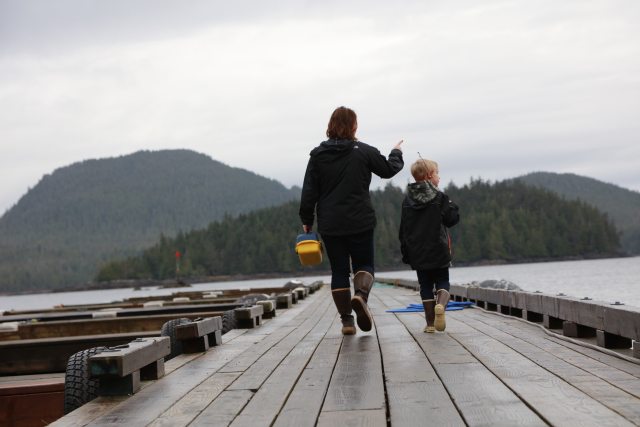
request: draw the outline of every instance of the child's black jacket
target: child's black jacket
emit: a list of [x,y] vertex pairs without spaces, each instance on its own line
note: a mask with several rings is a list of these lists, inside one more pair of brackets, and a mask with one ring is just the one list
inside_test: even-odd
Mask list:
[[451,260],[449,237],[446,227],[451,227],[459,222],[459,210],[457,205],[451,201],[447,195],[440,191],[429,182],[423,181],[409,184],[403,203],[399,235],[403,262],[410,265],[413,270],[423,270],[448,267]]

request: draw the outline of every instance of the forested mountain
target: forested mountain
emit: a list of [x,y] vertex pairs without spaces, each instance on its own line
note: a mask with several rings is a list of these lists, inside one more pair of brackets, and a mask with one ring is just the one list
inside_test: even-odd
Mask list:
[[153,152],[143,151],[121,157],[85,161],[61,168],[46,176],[0,218],[0,291],[26,291],[38,289],[49,289],[89,281],[95,276],[99,265],[114,257],[132,255],[157,242],[161,235],[174,236],[179,232],[205,227],[213,221],[268,206],[274,206],[299,197],[299,189],[288,189],[278,182],[242,169],[230,167],[202,154],[186,150],[167,150]]
[[568,173],[563,174],[544,172],[535,172],[516,178],[527,184],[552,191],[570,200],[582,200],[596,207],[603,212],[607,213],[616,226],[622,232],[621,241],[623,249],[630,254],[640,254],[640,193],[619,187],[615,185],[602,182],[591,178]]
[[[454,264],[493,260],[500,261],[523,261],[573,257],[599,257],[619,254],[618,233],[607,217],[591,206],[579,201],[567,201],[548,191],[534,188],[518,182],[504,182],[492,184],[478,180],[462,187],[449,186],[446,191],[460,207],[461,221],[452,231],[454,246]],[[293,250],[295,237],[301,230],[297,202],[293,201],[278,207],[264,209],[210,224],[207,229],[180,234],[174,239],[163,238],[140,256],[107,263],[100,271],[97,280],[131,279],[148,278],[161,279],[174,277],[176,273],[175,251],[185,254],[181,260],[180,271],[183,276],[199,276],[277,272],[284,273],[301,271],[310,269],[301,267]],[[384,190],[372,192],[372,200],[377,213],[378,223],[376,231],[376,263],[378,269],[402,267],[398,238],[400,211],[403,194],[401,189],[388,185]],[[329,269],[326,258],[316,270]]]

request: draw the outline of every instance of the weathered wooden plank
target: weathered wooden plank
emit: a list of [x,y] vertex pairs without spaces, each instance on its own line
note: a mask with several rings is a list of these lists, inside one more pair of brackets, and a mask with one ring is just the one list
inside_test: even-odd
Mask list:
[[273,421],[284,404],[298,378],[332,323],[335,317],[335,310],[332,305],[326,304],[324,313],[321,312],[317,314],[320,319],[309,333],[295,346],[264,383],[231,425],[235,427],[252,427],[256,425],[271,425]]
[[[633,340],[640,340],[640,307],[636,307],[610,304],[603,301],[596,301],[566,296],[561,294],[555,295],[547,295],[535,292],[510,291],[469,286],[463,293],[471,300],[484,302],[502,307],[504,313],[519,315],[525,310],[541,315],[549,319],[560,319],[593,329],[598,329],[607,333]],[[452,286],[452,293],[460,293],[460,286]]]
[[[436,384],[442,390],[437,393],[431,392],[429,404],[434,407],[433,414],[425,416],[430,420],[434,418],[444,424],[454,422],[464,424],[457,411],[459,411],[467,425],[525,425],[538,426],[547,425],[536,413],[529,408],[508,388],[464,348],[447,334],[428,334],[421,332],[425,322],[422,315],[400,314],[396,315],[404,324],[429,358],[439,378]],[[382,294],[383,301],[392,306],[409,303],[404,297],[397,300]],[[446,399],[455,401],[455,407],[442,400]],[[388,384],[388,394],[391,401],[391,388]],[[448,322],[454,312],[447,314]],[[392,425],[396,421],[392,413]],[[405,414],[401,414],[405,418],[409,417]]]
[[190,313],[186,316],[182,314],[168,314],[139,317],[122,317],[59,321],[39,322],[20,324],[18,331],[19,339],[34,339],[66,337],[88,335],[98,335],[122,333],[143,332],[154,332],[158,334],[163,324],[168,321],[180,317],[186,317],[193,318],[207,316],[220,316],[223,312],[215,311],[213,312],[206,312]]
[[635,377],[625,372],[580,354],[571,351],[539,334],[536,330],[526,331],[509,323],[501,322],[486,315],[475,313],[467,313],[474,321],[484,323],[483,331],[490,331],[492,335],[507,345],[584,392],[634,422],[640,423],[640,407],[638,400],[640,396],[640,381]]
[[357,335],[344,337],[343,343],[326,396],[321,413],[339,411],[379,409],[385,408],[384,387],[380,352],[374,327],[371,332],[363,333],[359,331]]
[[[299,324],[298,328],[290,327],[282,328],[286,330],[293,330],[281,340],[272,340],[273,347],[266,351],[264,355],[245,372],[223,393],[199,416],[195,420],[193,425],[226,425],[233,420],[233,425],[269,425],[276,415],[282,403],[288,394],[291,387],[289,383],[295,381],[311,353],[326,330],[335,314],[326,315],[330,303],[325,297],[324,301],[296,317],[295,322],[288,319],[281,319],[284,323],[289,322]],[[242,405],[225,402],[229,393],[238,392],[246,393],[247,400]],[[277,359],[279,352],[273,350],[278,347],[289,350],[289,357],[275,369],[271,364]],[[268,385],[263,389],[258,389],[265,380],[262,376],[264,369],[270,365],[272,374]],[[316,325],[306,343],[300,341],[314,325]],[[222,418],[218,417],[213,422],[211,418],[220,411],[224,412]],[[323,322],[317,322],[323,316],[328,319]],[[206,422],[205,418],[207,413],[211,415]],[[291,353],[291,343],[295,348]],[[310,353],[305,357],[304,352]],[[241,365],[235,364],[236,369]],[[274,337],[279,334],[274,332]]]
[[[640,396],[640,382],[630,374],[608,366],[580,354],[577,358],[574,353],[559,345],[543,339],[519,338],[523,331],[512,326],[499,323],[487,316],[476,316],[487,325],[483,330],[487,329],[502,342],[518,351],[543,367],[626,418],[636,424],[640,424],[640,405],[638,405]],[[498,332],[492,326],[500,330]],[[518,334],[516,338],[513,333]]]
[[266,352],[296,329],[293,327],[282,327],[267,335],[264,335],[263,339],[256,343],[251,352],[246,352],[233,359],[230,362],[220,369],[220,372],[243,372],[247,369]]
[[[338,355],[342,340],[342,336],[338,337],[326,335],[318,347],[309,363],[300,376],[284,406],[275,421],[274,427],[311,427],[315,426],[329,383]],[[341,324],[337,318],[331,328],[335,329],[341,328]]]
[[226,387],[236,379],[239,373],[216,373],[204,381],[192,390],[168,409],[159,417],[149,424],[150,427],[171,427],[186,426],[214,400],[224,391]]
[[[447,313],[447,332],[434,334],[423,334],[424,318],[422,314],[391,314],[383,312],[386,307],[398,307],[420,300],[414,290],[375,288],[370,301],[376,327],[372,332],[342,337],[335,309],[325,289],[257,329],[232,331],[223,337],[225,341],[236,334],[227,351],[224,345],[186,361],[161,380],[145,384],[140,392],[126,400],[108,404],[102,397],[78,410],[105,404],[102,414],[86,415],[81,424],[68,415],[63,425],[186,425],[274,425],[278,426],[343,425],[421,425],[425,424],[452,425],[456,419],[444,414],[442,402],[448,402],[461,425],[542,425],[545,421],[554,425],[630,425],[625,420],[638,425],[635,408],[640,385],[633,368],[619,366],[620,360],[608,355],[616,369],[606,366],[603,359],[573,350],[571,343],[561,344],[538,327],[513,318],[488,314],[476,309]],[[378,374],[379,379],[361,378]],[[251,353],[259,348],[258,356]]]
[[170,337],[156,337],[154,338],[143,338],[137,339],[125,345],[107,349],[89,358],[89,370],[92,376],[102,376],[106,375],[125,376],[146,366],[155,361],[163,358],[170,353]]
[[259,332],[276,330],[283,323],[287,323],[306,310],[308,306],[313,304],[314,298],[286,311],[283,315],[273,319],[266,325],[259,329],[252,329],[235,338],[232,343],[226,343],[226,337],[234,331],[224,335],[225,344],[214,348],[158,381],[152,383],[133,396],[92,420],[88,425],[146,425],[160,416],[187,393],[240,354],[251,349],[266,336]]
[[377,293],[369,301],[374,318],[381,349],[391,424],[395,426],[413,426],[422,424],[426,419],[435,425],[464,425],[463,421],[431,365],[424,352],[397,317],[384,311],[388,307],[380,300],[385,298],[385,293]]
[[[65,426],[84,426],[115,409],[120,403],[128,399],[129,396],[107,396],[103,397],[99,397],[68,414],[54,425]],[[179,355],[167,362],[165,366],[165,373],[167,375],[202,355],[203,354],[193,354],[189,355]],[[245,334],[249,330],[243,329],[235,329],[224,335],[224,343],[231,343],[239,337]],[[148,382],[142,382],[142,390],[152,384]]]
[[197,427],[201,427],[205,426],[216,427],[229,426],[236,416],[253,396],[253,392],[246,390],[233,390],[231,391],[225,391],[218,396],[198,417],[194,419],[190,426]]
[[136,338],[141,337],[155,336],[159,335],[159,331],[151,332],[99,335],[51,338],[31,340],[23,340],[0,342],[0,375],[15,375],[60,372],[65,371],[67,362],[70,356],[79,351],[98,346],[112,346],[125,344]]
[[[159,381],[151,383],[142,382],[142,391],[128,399],[123,399],[119,397],[100,397],[86,404],[59,420],[59,425],[87,425],[94,421],[93,425],[105,425],[118,422],[122,425],[145,425],[159,416],[181,398],[189,390],[184,390],[181,386],[177,388],[169,387],[165,389],[155,384],[166,382],[172,378],[186,376],[188,381],[195,387],[222,366],[257,343],[266,336],[261,332],[270,332],[278,329],[278,323],[272,323],[275,319],[258,330],[243,330],[235,329],[225,334],[225,341],[228,345],[217,347],[212,351],[195,357],[180,355],[167,363],[167,376]],[[278,317],[278,322],[284,323],[305,312],[306,304],[286,310],[283,315]],[[146,391],[149,386],[155,386],[156,390]],[[174,361],[178,361],[181,366],[174,366]],[[189,359],[187,363],[183,363],[184,357]],[[206,360],[198,362],[203,356]],[[126,407],[119,407],[122,403]]]
[[386,414],[384,409],[373,409],[371,410],[350,410],[326,412],[322,412],[318,421],[317,427],[334,427],[338,426],[353,427],[387,427],[387,423]]
[[315,306],[300,313],[301,307],[300,305],[293,309],[286,310],[288,315],[293,310],[299,313],[295,318],[295,322],[289,325],[290,315],[280,317],[277,322],[270,325],[278,325],[278,328],[271,327],[267,324],[261,328],[261,332],[270,333],[267,337],[253,347],[251,352],[247,352],[241,355],[223,367],[219,372],[242,372],[248,369],[252,365],[266,352],[296,329],[299,324],[314,316],[319,306]]
[[520,354],[491,337],[480,333],[476,330],[459,321],[452,319],[446,323],[451,323],[455,332],[450,334],[476,357],[508,386],[531,406],[535,408],[545,420],[554,425],[566,425],[570,423],[583,426],[614,425],[633,425],[624,418],[597,401]]
[[[494,316],[486,315],[479,318],[493,326],[517,336],[526,341],[544,348],[562,359],[591,372],[598,371],[604,368],[610,373],[621,371],[614,376],[623,380],[632,380],[640,377],[640,364],[633,363],[618,357],[563,339],[558,335],[547,333],[542,334],[537,326],[512,319],[505,318],[493,319]],[[614,379],[610,375],[602,378],[608,380]],[[478,317],[483,313],[472,313]]]
[[92,421],[113,409],[119,404],[126,400],[129,396],[106,396],[97,398],[50,424],[51,427],[79,427],[88,425]]
[[640,378],[640,365],[636,364],[630,363],[622,359],[582,345],[565,340],[558,336],[549,336],[548,339],[568,348],[576,353],[584,355],[608,365],[630,374],[637,378]]
[[[116,317],[143,316],[152,316],[166,314],[180,314],[204,312],[221,312],[239,307],[241,304],[234,303],[228,304],[213,304],[209,302],[206,304],[185,304],[173,306],[126,308],[116,311]],[[52,311],[50,312],[42,312],[30,314],[26,314],[2,316],[2,322],[17,321],[31,321],[35,319],[39,321],[68,320],[93,319],[95,311],[86,311],[58,312]]]
[[210,317],[177,326],[175,332],[176,339],[182,341],[182,353],[187,354],[207,351],[212,346],[220,345],[222,342],[222,318],[218,316],[216,317]]
[[[319,322],[319,316],[311,316],[304,321],[291,333],[267,351],[236,380],[229,388],[229,390],[237,390],[241,389],[252,390],[257,390],[273,371],[309,331]],[[320,314],[325,312],[329,306],[330,300],[326,298],[316,304]]]
[[176,338],[181,340],[199,337],[202,337],[222,328],[222,320],[220,316],[215,317],[210,317],[191,322],[186,324],[178,325],[176,328]]
[[262,315],[264,310],[262,306],[258,305],[253,305],[255,306],[238,308],[234,310],[234,314],[236,319],[236,328],[254,328],[262,324]]
[[253,318],[261,316],[264,312],[264,308],[260,305],[252,305],[254,306],[237,308],[233,311],[235,312],[236,319],[240,320],[244,320]]
[[190,354],[181,354],[165,362],[165,376],[172,372],[189,362],[196,358],[202,355],[199,353],[194,353]]
[[256,338],[247,333],[235,339],[233,345],[224,345],[212,348],[211,350],[160,380],[153,383],[119,405],[108,413],[93,421],[90,425],[111,425],[115,424],[126,425],[146,425],[160,416],[191,390],[239,354],[250,349],[256,343]]
[[456,405],[461,412],[468,426],[490,425],[517,426],[544,426],[548,424],[521,401],[518,396],[505,386],[484,366],[480,363],[474,363],[461,365],[444,363],[437,366],[437,371],[447,390],[455,400]]

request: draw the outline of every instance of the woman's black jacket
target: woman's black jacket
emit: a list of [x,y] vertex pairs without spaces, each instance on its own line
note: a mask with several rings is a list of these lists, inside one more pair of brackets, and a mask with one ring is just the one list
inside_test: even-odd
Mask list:
[[311,151],[304,179],[299,214],[303,224],[312,226],[314,222],[314,210],[317,215],[318,231],[322,234],[339,236],[353,234],[373,229],[376,224],[375,212],[371,203],[369,191],[372,173],[382,178],[391,178],[403,168],[402,152],[396,148],[391,151],[388,160],[375,148],[359,141],[345,140],[327,140]]
[[407,194],[403,201],[399,234],[403,262],[410,265],[413,270],[423,270],[449,267],[452,258],[449,234],[447,228],[456,225],[459,220],[459,210],[457,205],[451,201],[447,195],[440,191],[430,183],[425,181],[409,184]]

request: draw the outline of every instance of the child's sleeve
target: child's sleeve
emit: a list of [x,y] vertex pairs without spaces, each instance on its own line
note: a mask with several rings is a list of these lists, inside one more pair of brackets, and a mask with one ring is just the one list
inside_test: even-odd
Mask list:
[[459,222],[459,209],[457,205],[449,199],[447,195],[443,193],[442,208],[441,207],[442,218],[443,224],[447,227],[452,227]]

